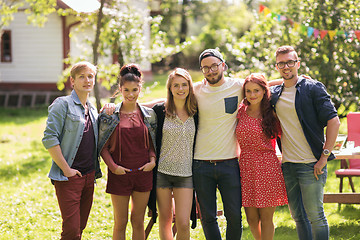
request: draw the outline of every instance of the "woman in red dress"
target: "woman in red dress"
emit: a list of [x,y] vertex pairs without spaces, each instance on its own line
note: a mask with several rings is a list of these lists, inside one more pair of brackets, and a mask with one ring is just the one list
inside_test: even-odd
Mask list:
[[261,74],[251,74],[245,80],[243,87],[244,101],[240,105],[238,115],[238,124],[236,128],[236,134],[241,149],[240,162],[239,160],[242,191],[242,205],[244,206],[247,219],[251,232],[256,240],[273,239],[274,233],[273,215],[276,207],[287,204],[287,198],[285,185],[280,162],[277,157],[275,149],[275,139],[280,133],[280,125],[270,105],[270,93],[266,78]]

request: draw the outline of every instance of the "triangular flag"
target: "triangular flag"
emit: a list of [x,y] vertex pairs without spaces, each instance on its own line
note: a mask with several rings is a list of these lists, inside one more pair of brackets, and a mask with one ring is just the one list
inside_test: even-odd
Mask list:
[[321,39],[323,39],[326,35],[328,32],[327,30],[322,30],[321,29],[320,34]]
[[344,35],[346,33],[342,30],[340,30],[336,32],[336,35]]
[[263,11],[264,11],[264,16],[266,16],[271,13],[271,10],[269,8],[265,7]]
[[260,4],[259,9],[259,13],[260,13],[264,10],[265,6]]
[[281,15],[280,19],[283,21],[287,20],[287,17],[282,15]]
[[298,31],[298,30],[300,26],[298,22],[294,22],[294,30],[297,31]]
[[314,34],[315,40],[317,38],[319,34],[319,30],[318,29],[314,29]]
[[314,28],[312,27],[308,27],[307,30],[307,37],[309,37],[313,34],[314,30]]
[[305,25],[301,25],[301,33],[306,33],[307,31],[307,27]]
[[331,41],[333,41],[333,39],[336,34],[337,30],[329,30],[328,33]]
[[284,20],[287,20],[290,24],[292,27],[294,25],[294,21],[292,19],[284,17],[287,18]]
[[277,14],[277,18],[279,22],[283,20],[281,20],[281,15],[279,14]]
[[273,18],[277,17],[277,14],[272,12],[271,14],[271,18],[275,19]]
[[345,38],[348,38],[349,34],[350,33],[345,31],[344,35],[345,33]]
[[359,41],[360,41],[360,30],[356,30],[355,33],[356,36]]

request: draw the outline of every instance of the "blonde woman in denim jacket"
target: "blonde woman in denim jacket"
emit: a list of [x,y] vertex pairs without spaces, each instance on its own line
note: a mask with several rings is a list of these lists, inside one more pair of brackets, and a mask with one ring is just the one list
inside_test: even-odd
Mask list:
[[108,178],[106,190],[111,196],[114,212],[114,220],[113,239],[125,239],[128,215],[129,202],[131,198],[131,211],[132,239],[145,239],[144,224],[144,218],[145,212],[153,182],[153,175],[152,171],[155,166],[156,155],[155,148],[156,115],[152,109],[140,106],[136,101],[141,90],[141,72],[137,65],[133,64],[129,64],[122,67],[120,71],[120,91],[123,97],[123,102],[116,106],[115,112],[110,116],[102,113],[99,118],[99,127],[100,131],[99,142],[99,151],[104,161],[108,167]]

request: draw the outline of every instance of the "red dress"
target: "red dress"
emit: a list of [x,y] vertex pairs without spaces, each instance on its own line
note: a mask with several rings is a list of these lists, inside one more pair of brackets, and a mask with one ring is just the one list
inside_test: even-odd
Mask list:
[[246,112],[246,106],[241,104],[237,117],[238,119],[236,130],[237,139],[241,148],[241,152],[239,164],[240,168],[242,197],[242,205],[245,207],[254,207],[259,208],[280,206],[288,203],[285,185],[281,167],[281,163],[276,156],[275,145],[275,140],[266,137],[262,130],[261,123],[262,119],[250,117]]

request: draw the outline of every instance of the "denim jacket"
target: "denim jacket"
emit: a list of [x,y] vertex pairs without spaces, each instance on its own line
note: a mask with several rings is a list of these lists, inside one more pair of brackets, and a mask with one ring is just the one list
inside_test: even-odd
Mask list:
[[[57,98],[48,108],[48,115],[47,124],[42,142],[46,149],[48,149],[57,145],[60,145],[61,151],[70,168],[72,165],[82,138],[85,126],[85,110],[80,101],[75,91],[73,90],[70,95]],[[95,146],[97,146],[98,138],[98,127],[97,123],[98,113],[94,106],[89,102],[88,102],[90,118],[93,126],[95,138]],[[52,166],[48,175],[50,179],[60,181],[67,181],[68,179],[53,160]],[[95,149],[93,158],[95,162],[95,177],[98,178],[102,176],[97,155],[97,149]]]
[[[120,121],[119,114],[122,103],[121,103],[116,106],[114,113],[112,115],[108,115],[104,112],[102,112],[99,116],[99,134],[98,151],[99,156],[105,144],[112,134],[115,129],[117,125]],[[150,108],[139,105],[139,106],[144,117],[144,122],[149,131],[154,147],[154,149],[156,149],[155,145],[156,141],[156,130],[157,120],[155,112]]]
[[[295,108],[306,139],[316,159],[319,160],[323,151],[324,137],[324,127],[327,126],[327,121],[337,116],[337,112],[324,85],[320,82],[309,78],[309,77],[300,76],[296,85]],[[271,104],[274,110],[277,102],[281,95],[284,88],[284,84],[271,87]],[[327,160],[333,160],[335,157],[332,153]]]

